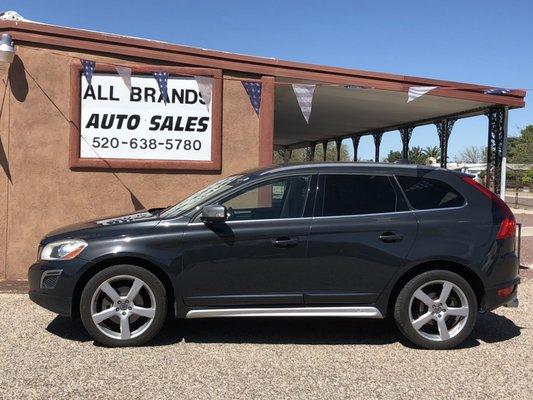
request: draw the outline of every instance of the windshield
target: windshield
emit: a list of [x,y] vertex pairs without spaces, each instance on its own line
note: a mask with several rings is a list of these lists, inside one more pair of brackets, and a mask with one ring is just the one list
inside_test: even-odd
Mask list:
[[223,179],[212,184],[186,198],[176,205],[168,207],[161,212],[161,217],[166,217],[180,215],[193,209],[196,208],[210,198],[214,197],[228,189],[236,186],[244,182],[250,178],[243,175],[235,175]]

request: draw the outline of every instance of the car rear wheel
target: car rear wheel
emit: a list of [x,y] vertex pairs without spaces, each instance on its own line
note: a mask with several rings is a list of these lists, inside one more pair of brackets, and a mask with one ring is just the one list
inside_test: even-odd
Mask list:
[[144,344],[155,336],[160,330],[164,323],[166,315],[166,297],[165,288],[155,275],[143,268],[132,265],[116,265],[103,270],[90,279],[82,293],[80,303],[80,315],[84,326],[94,340],[106,346],[135,346]]
[[400,330],[410,341],[419,346],[430,349],[446,349],[455,347],[464,341],[471,333],[477,317],[477,302],[475,294],[468,282],[458,275],[447,270],[436,270],[423,273],[411,279],[401,290],[396,300],[394,312],[395,321]]

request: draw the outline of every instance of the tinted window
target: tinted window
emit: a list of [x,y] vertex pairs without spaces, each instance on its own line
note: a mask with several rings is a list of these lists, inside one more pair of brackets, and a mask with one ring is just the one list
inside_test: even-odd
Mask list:
[[310,176],[296,176],[283,178],[267,182],[244,190],[224,201],[220,203],[228,208],[228,220],[232,221],[237,220],[250,220],[267,219],[290,218],[298,218],[303,216],[307,200],[309,194]]
[[458,207],[463,205],[465,201],[463,197],[454,189],[443,181],[419,177],[396,176],[411,205],[416,209],[426,209],[443,208]]
[[385,176],[363,175],[325,175],[325,182],[323,212],[323,216],[351,215],[381,213],[398,211],[406,208],[402,204],[403,199],[397,195],[396,191],[392,185],[389,177]]

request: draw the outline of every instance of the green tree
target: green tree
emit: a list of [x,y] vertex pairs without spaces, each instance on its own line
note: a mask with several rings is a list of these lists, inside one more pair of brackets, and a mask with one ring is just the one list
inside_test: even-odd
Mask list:
[[438,161],[440,161],[441,156],[441,152],[439,147],[437,146],[426,146],[422,151],[427,161],[427,158],[432,157],[436,159]]
[[[337,161],[337,154],[336,147],[334,142],[329,142],[331,143],[327,146],[326,153],[326,161]],[[344,143],[342,143],[340,151],[340,161],[352,161],[348,150],[348,146]],[[321,145],[317,145],[315,152],[315,161],[323,161],[323,149]]]
[[[411,164],[425,164],[428,157],[435,157],[438,161],[440,158],[440,150],[437,148],[427,147],[424,149],[418,146],[410,148],[408,159]],[[390,150],[389,155],[383,160],[386,162],[393,163],[403,159],[402,155],[400,151],[396,151]]]
[[508,163],[524,163],[528,164],[533,163],[533,125],[529,125],[524,128],[520,132],[519,136],[515,137],[509,137],[508,142]]
[[528,169],[521,178],[521,181],[523,185],[529,186],[533,185],[533,169]]
[[388,155],[384,160],[384,161],[389,163],[393,163],[402,159],[402,155],[400,151],[396,151],[390,150]]
[[423,150],[418,146],[414,146],[416,147],[412,147],[409,151],[409,160],[411,164],[425,165],[427,157],[425,155]]

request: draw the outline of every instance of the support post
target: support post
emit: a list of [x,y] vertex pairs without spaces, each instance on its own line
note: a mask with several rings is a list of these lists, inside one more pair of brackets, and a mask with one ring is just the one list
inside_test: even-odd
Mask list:
[[489,121],[488,128],[487,163],[486,178],[486,186],[500,196],[504,196],[504,189],[502,192],[502,186],[505,187],[505,174],[504,170],[505,166],[503,160],[506,156],[507,138],[507,109],[499,107],[489,109],[487,116]]
[[353,162],[357,162],[358,156],[358,149],[360,140],[360,136],[354,136],[350,139],[352,139],[353,149]]
[[379,162],[380,152],[380,146],[382,138],[383,132],[381,131],[377,131],[379,132],[375,132],[372,134],[374,139],[375,147],[375,161],[376,163]]
[[435,122],[439,138],[440,149],[441,153],[441,157],[440,164],[442,168],[447,168],[447,160],[448,156],[447,154],[449,138],[451,134],[456,119],[446,119]]
[[327,149],[328,141],[324,140],[326,141],[322,141],[323,153],[323,161],[326,161],[327,151]]
[[262,88],[261,95],[261,106],[259,116],[259,130],[258,134],[259,150],[258,164],[261,166],[271,165],[273,162],[274,146],[274,119],[275,97],[275,78],[271,76],[263,76],[261,79]]
[[342,139],[337,139],[335,140],[336,146],[336,153],[337,161],[340,161],[341,149],[342,143]]
[[506,173],[507,155],[508,133],[508,107],[505,107],[504,110],[503,133],[502,157],[501,168],[501,174],[500,195],[501,199],[505,201],[506,187]]
[[309,154],[310,160],[308,161],[314,161],[316,147],[316,143],[312,143],[310,146],[310,150]]
[[402,142],[402,159],[407,160],[409,156],[409,144],[412,134],[413,128],[415,127],[411,126],[409,127],[405,127],[400,129],[401,138]]

